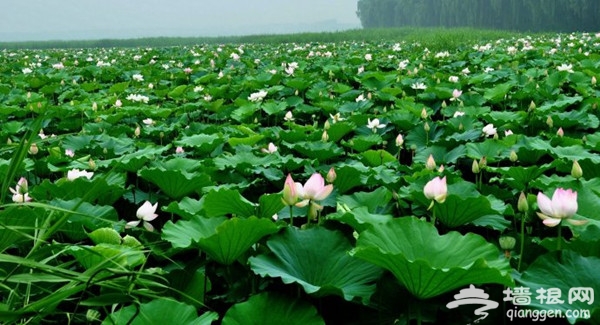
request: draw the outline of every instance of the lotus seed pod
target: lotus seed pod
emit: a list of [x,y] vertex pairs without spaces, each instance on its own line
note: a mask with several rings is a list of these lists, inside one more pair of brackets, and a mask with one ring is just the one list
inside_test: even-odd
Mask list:
[[513,237],[509,236],[503,236],[499,238],[499,242],[500,246],[503,250],[511,250],[515,247],[516,241],[517,240]]
[[501,236],[499,239],[499,243],[501,248],[504,250],[512,250],[514,247],[516,243],[516,239],[514,237],[510,236]]

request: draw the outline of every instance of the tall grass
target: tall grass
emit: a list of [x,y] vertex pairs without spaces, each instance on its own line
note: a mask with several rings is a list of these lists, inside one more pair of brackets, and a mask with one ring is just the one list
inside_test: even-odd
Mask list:
[[468,43],[481,42],[502,38],[523,37],[524,33],[498,30],[485,30],[470,28],[417,28],[405,27],[403,28],[388,28],[358,29],[334,32],[262,35],[230,36],[224,37],[161,37],[130,39],[112,39],[90,40],[56,41],[0,42],[0,49],[37,49],[60,48],[97,48],[120,47],[160,47],[205,44],[221,44],[262,43],[266,44],[291,43],[362,41],[403,41],[412,42],[416,41],[433,50],[452,48]]

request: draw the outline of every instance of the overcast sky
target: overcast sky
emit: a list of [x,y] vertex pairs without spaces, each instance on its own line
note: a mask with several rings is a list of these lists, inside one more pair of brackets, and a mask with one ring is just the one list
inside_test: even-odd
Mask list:
[[282,33],[312,31],[330,31],[361,27],[356,14],[357,0],[3,0],[0,9],[0,41],[53,40],[116,38],[131,38],[157,36],[211,36],[242,35],[264,33]]

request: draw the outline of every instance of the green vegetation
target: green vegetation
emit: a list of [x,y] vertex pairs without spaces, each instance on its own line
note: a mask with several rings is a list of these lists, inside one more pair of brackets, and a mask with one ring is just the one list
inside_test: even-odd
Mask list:
[[77,41],[38,41],[16,42],[0,42],[0,49],[41,49],[64,48],[100,48],[123,47],[148,47],[191,46],[201,44],[273,44],[292,43],[333,42],[365,41],[374,42],[385,41],[398,42],[402,41],[411,42],[418,42],[432,50],[454,48],[461,45],[503,38],[520,37],[525,35],[521,33],[492,30],[486,30],[471,28],[418,28],[405,27],[401,28],[374,28],[322,33],[310,33],[236,36],[224,37],[190,37],[184,38],[164,37],[154,38],[85,40]]

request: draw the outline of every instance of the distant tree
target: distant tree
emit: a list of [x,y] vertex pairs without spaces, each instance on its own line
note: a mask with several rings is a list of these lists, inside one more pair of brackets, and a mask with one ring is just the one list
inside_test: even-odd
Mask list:
[[436,26],[455,27],[459,26],[528,31],[557,31],[561,32],[582,31],[593,31],[600,30],[600,0],[431,0],[359,0],[357,4],[357,15],[363,27]]

